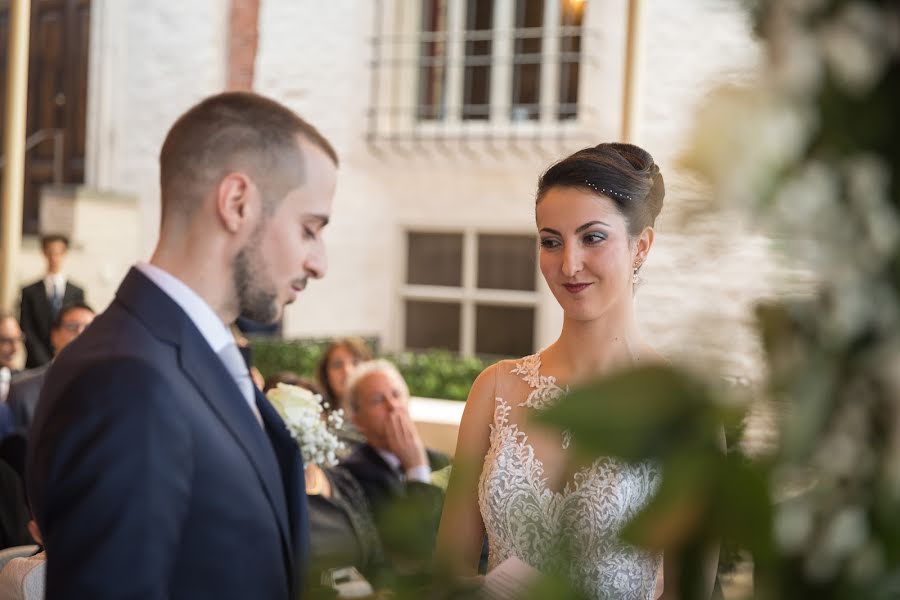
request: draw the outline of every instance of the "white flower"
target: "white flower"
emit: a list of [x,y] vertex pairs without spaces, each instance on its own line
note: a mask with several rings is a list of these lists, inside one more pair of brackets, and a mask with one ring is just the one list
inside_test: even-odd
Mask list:
[[343,414],[341,410],[335,411],[328,416],[327,420],[323,420],[322,415],[323,409],[320,396],[298,386],[280,383],[267,393],[267,398],[282,417],[289,431],[300,447],[305,464],[315,464],[321,466],[333,466],[337,463],[336,452],[344,447],[335,434],[334,430],[340,429],[343,423]]
[[826,25],[821,32],[821,42],[827,62],[836,79],[842,84],[847,91],[860,95],[868,92],[881,77],[890,57],[889,52],[887,21],[878,10],[863,2],[853,2],[844,7],[837,18]]

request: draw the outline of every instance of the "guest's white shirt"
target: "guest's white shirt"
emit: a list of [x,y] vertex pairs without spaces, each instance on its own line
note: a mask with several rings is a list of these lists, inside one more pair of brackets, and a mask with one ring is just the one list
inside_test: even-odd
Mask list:
[[45,587],[46,552],[41,552],[33,556],[17,558],[10,560],[0,573],[0,597],[4,600],[43,600]]
[[67,281],[66,276],[61,272],[53,274],[47,274],[44,279],[44,284],[47,297],[52,299],[55,291],[61,299],[63,297]]
[[[134,266],[152,281],[177,304],[181,307],[200,332],[213,351],[217,355],[229,344],[236,344],[233,335],[225,324],[205,301],[185,283],[166,271],[149,263],[141,262]],[[253,398],[245,398],[258,421],[262,422],[258,409]]]
[[11,371],[8,367],[2,366],[4,367],[0,367],[0,402],[5,402],[9,391],[11,380]]
[[[431,468],[428,464],[414,467],[405,471],[406,481],[416,481],[424,483],[431,483]],[[376,451],[395,472],[402,472],[401,460],[393,453],[385,450],[376,448]]]

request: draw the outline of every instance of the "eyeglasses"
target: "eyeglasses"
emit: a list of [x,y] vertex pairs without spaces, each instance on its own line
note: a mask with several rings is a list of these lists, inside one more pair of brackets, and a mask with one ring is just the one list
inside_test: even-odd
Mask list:
[[0,345],[13,345],[24,341],[25,337],[22,333],[17,337],[0,337]]
[[73,333],[80,333],[84,331],[89,325],[89,323],[85,323],[71,322],[67,323],[65,322],[60,325],[60,328],[68,332]]

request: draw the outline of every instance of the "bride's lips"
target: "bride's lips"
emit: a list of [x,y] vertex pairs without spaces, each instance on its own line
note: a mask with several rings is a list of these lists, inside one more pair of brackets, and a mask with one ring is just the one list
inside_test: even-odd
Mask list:
[[573,283],[569,284],[563,284],[563,287],[568,291],[574,295],[576,295],[591,285],[591,283]]

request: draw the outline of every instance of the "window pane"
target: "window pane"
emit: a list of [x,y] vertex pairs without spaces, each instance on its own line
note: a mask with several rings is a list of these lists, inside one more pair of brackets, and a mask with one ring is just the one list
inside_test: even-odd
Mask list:
[[478,119],[488,119],[490,115],[490,87],[494,0],[468,0],[466,8],[466,34],[462,118],[471,120]]
[[406,325],[405,346],[409,349],[421,349],[440,348],[458,352],[459,348],[461,310],[459,304],[451,303],[416,301],[408,300],[406,304]]
[[476,353],[480,355],[523,356],[533,353],[534,308],[530,307],[518,307],[479,305],[476,308]]
[[544,0],[516,0],[513,71],[512,103],[510,119],[514,121],[533,120],[539,119],[540,80],[542,53],[542,36]]
[[523,235],[478,235],[478,288],[533,291],[536,287],[536,273],[535,269],[536,253],[536,240],[533,236]]
[[445,112],[446,55],[447,49],[446,38],[447,0],[422,0],[419,52],[419,77],[417,115],[420,120],[436,120],[444,118]]
[[408,232],[407,283],[422,285],[435,285],[461,287],[462,283],[462,250],[463,240],[461,234],[427,233]]
[[579,75],[581,56],[581,40],[583,16],[587,1],[561,0],[560,45],[559,84],[559,105],[558,116],[559,120],[573,119],[577,117],[577,109],[579,82]]

